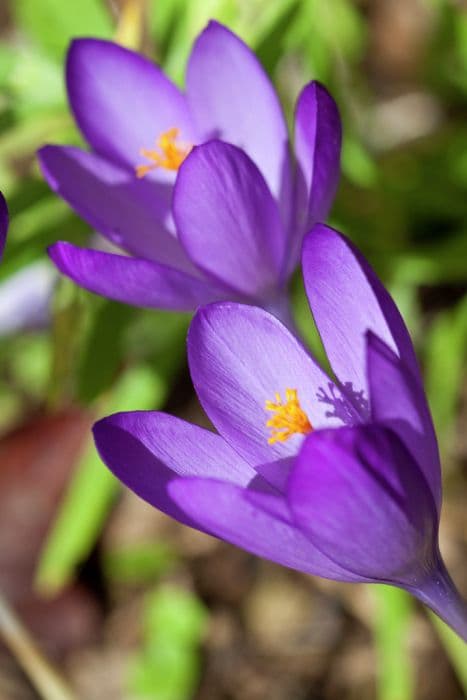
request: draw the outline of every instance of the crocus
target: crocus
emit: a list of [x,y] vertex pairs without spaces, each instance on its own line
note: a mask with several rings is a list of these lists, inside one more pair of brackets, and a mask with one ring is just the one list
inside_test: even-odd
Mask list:
[[[42,261],[26,267],[0,283],[0,337],[14,332],[44,326],[48,317],[48,305],[56,275],[46,262]],[[4,197],[0,191],[0,259],[5,245],[9,224],[8,208]]]
[[303,234],[314,222],[326,220],[338,184],[341,137],[340,117],[334,101],[318,82],[308,83],[298,98],[295,117],[294,159],[291,155],[287,128],[278,97],[254,53],[226,27],[212,21],[196,40],[187,66],[185,94],[176,87],[158,67],[140,55],[111,42],[94,39],[75,39],[68,53],[66,78],[69,101],[77,124],[92,150],[88,151],[69,146],[46,146],[38,153],[42,170],[51,188],[64,198],[90,225],[117,245],[127,255],[110,254],[59,242],[49,250],[57,267],[80,285],[96,293],[138,306],[193,311],[199,304],[224,299],[255,303],[281,314],[287,280],[299,260]]
[[33,262],[17,271],[0,283],[0,337],[27,330],[37,330],[48,327],[51,320],[50,304],[58,276],[56,269],[46,259]]
[[308,298],[337,381],[328,377],[289,330],[266,310],[235,303],[216,303],[200,309],[192,321],[187,342],[191,377],[202,405],[218,434],[160,412],[119,413],[99,421],[94,428],[97,447],[105,463],[129,487],[149,503],[183,523],[286,566],[323,577],[350,582],[384,582],[406,589],[423,601],[463,636],[467,638],[467,611],[442,562],[438,546],[438,528],[441,499],[440,466],[437,443],[410,336],[393,301],[363,257],[341,234],[320,224],[305,238],[302,263]]
[[7,205],[4,196],[0,191],[0,259],[3,254],[9,223],[9,217]]

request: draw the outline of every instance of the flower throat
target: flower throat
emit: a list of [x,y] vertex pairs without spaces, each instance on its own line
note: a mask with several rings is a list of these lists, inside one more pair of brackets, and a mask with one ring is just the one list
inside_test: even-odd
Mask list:
[[192,145],[179,140],[180,129],[176,127],[172,127],[166,131],[162,132],[156,142],[157,149],[153,149],[141,148],[140,155],[150,161],[150,163],[135,166],[135,171],[138,178],[143,178],[146,174],[158,168],[162,168],[171,171],[177,171],[192,149]]
[[308,417],[301,406],[298,397],[298,393],[296,389],[287,388],[285,394],[285,402],[283,402],[279,393],[275,393],[275,402],[269,400],[265,402],[265,409],[274,414],[267,420],[266,425],[271,430],[271,435],[268,440],[269,445],[278,442],[284,442],[294,435],[299,434],[305,435],[310,433],[313,429]]

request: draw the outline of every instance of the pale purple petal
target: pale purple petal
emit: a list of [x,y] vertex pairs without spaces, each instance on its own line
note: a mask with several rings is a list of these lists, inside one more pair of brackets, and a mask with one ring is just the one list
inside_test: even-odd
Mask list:
[[282,203],[281,210],[287,222],[291,191],[290,164],[287,128],[277,95],[267,75],[253,52],[233,33],[217,22],[211,21],[195,42],[187,69],[187,98],[203,141],[219,138],[242,148],[252,158],[263,174],[273,194]]
[[93,429],[96,446],[103,461],[120,480],[142,498],[169,515],[181,519],[181,514],[168,493],[167,486],[172,479],[187,476],[220,479],[243,487],[256,477],[256,472],[234,452],[220,436],[175,417],[158,412],[142,411],[116,414],[98,421]]
[[364,258],[345,237],[329,227],[319,224],[305,237],[302,258],[304,281],[311,309],[333,370],[342,384],[346,384],[349,391],[354,393],[362,390],[368,400],[368,389],[366,373],[366,332],[371,331],[380,338],[398,355],[418,379],[419,373],[414,351],[406,326],[394,302]]
[[342,134],[342,128],[338,108],[332,97],[320,83],[314,81],[305,86],[298,98],[295,119],[295,152],[297,163],[295,229],[292,235],[291,269],[295,266],[299,259],[302,239],[298,232],[306,232],[316,223],[326,221],[336,193],[340,174],[340,157]]
[[[191,324],[188,339],[188,354],[192,379],[199,398],[207,414],[219,432],[243,458],[260,471],[262,466],[297,453],[303,439],[303,435],[295,435],[286,442],[267,443],[271,434],[265,423],[272,415],[265,410],[265,401],[274,399],[277,391],[284,400],[286,389],[297,389],[300,403],[314,428],[354,421],[355,416],[325,374],[310,357],[299,342],[276,318],[259,308],[231,303],[222,303],[209,306],[198,311]],[[323,397],[329,397],[330,403],[324,402]]]
[[370,390],[372,418],[376,421],[386,424],[396,432],[413,455],[425,477],[431,490],[439,512],[441,505],[441,467],[436,437],[430,413],[423,388],[405,367],[402,362],[389,347],[373,334],[368,334],[368,378]]
[[232,290],[251,298],[267,298],[278,288],[283,264],[286,240],[276,204],[260,172],[246,154],[234,146],[218,141],[212,141],[196,148],[186,159],[180,169],[174,192],[173,213],[180,241],[193,262],[211,277]]
[[96,230],[108,237],[111,242],[134,254],[189,271],[194,269],[177,240],[167,229],[170,204],[170,186],[138,180],[124,169],[95,154],[74,147],[46,146],[39,151],[39,161],[44,175],[50,187],[74,208],[76,212]]
[[48,261],[40,260],[24,267],[9,277],[0,284],[0,336],[24,330],[44,328],[50,321],[50,303],[54,287],[58,278],[58,274]]
[[[159,135],[172,127],[180,128],[180,138],[184,141],[194,143],[195,138],[189,112],[184,95],[162,72],[160,68],[144,57],[115,43],[98,39],[85,38],[73,41],[68,54],[66,76],[69,99],[77,123],[87,140],[96,152],[134,171],[135,166],[143,162],[140,152],[140,148],[153,148]],[[159,180],[173,182],[176,173],[159,168],[147,176]]]
[[176,269],[147,260],[129,257],[78,247],[65,242],[60,242],[49,248],[49,255],[60,271],[79,285],[95,293],[127,304],[144,307],[183,311],[192,311],[199,305],[219,298],[219,291],[214,289],[209,283]]
[[[284,519],[284,511],[288,508],[278,496],[276,504],[262,502],[261,494],[253,495],[251,491],[234,485],[214,480],[197,478],[173,480],[167,487],[172,498],[187,515],[202,525],[204,530],[252,553],[291,568],[325,577],[346,581],[363,580],[334,563],[321,553],[302,535],[300,531]],[[270,500],[275,498],[269,495]]]
[[312,543],[332,560],[357,574],[377,580],[415,586],[435,564],[437,548],[437,517],[434,501],[425,479],[412,457],[398,437],[389,429],[374,425],[318,431],[307,437],[290,477],[288,494],[289,502],[296,524],[310,539]]

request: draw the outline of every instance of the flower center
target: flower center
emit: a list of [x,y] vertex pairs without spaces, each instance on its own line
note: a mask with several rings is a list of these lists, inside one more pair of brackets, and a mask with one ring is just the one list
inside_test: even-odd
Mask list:
[[161,133],[156,143],[157,149],[153,149],[141,148],[140,155],[149,160],[150,164],[143,164],[135,166],[135,171],[138,178],[141,178],[151,171],[158,168],[163,168],[167,170],[177,171],[185,159],[192,149],[193,145],[179,141],[180,128],[173,127],[162,133]]
[[268,440],[269,445],[278,442],[284,442],[295,434],[301,434],[305,435],[311,432],[313,429],[308,417],[301,407],[296,389],[287,388],[285,393],[286,399],[283,403],[280,394],[276,392],[275,396],[276,402],[268,401],[265,402],[265,409],[274,414],[267,420],[266,425],[271,431],[271,435]]

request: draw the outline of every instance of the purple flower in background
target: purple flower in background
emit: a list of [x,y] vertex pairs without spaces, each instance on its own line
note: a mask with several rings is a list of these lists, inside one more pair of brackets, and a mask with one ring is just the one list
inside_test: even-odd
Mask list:
[[202,303],[223,299],[255,303],[281,313],[287,280],[298,262],[304,232],[313,224],[326,219],[338,184],[341,137],[341,126],[337,106],[323,87],[314,81],[306,86],[298,98],[295,120],[295,159],[291,158],[287,128],[277,95],[255,55],[237,36],[221,25],[212,21],[196,40],[187,66],[186,93],[182,92],[149,60],[112,42],[81,38],[72,43],[68,56],[66,76],[69,99],[76,121],[92,150],[88,152],[75,147],[45,146],[38,155],[48,184],[74,208],[89,224],[126,252],[126,256],[85,249],[61,242],[51,247],[50,254],[57,267],[83,287],[100,294],[135,305],[180,310],[192,310]]
[[6,240],[7,233],[9,224],[9,217],[7,205],[4,196],[0,191],[0,257],[2,256]]
[[[39,328],[47,324],[49,317],[48,307],[53,287],[57,273],[51,268],[50,263],[40,261],[31,264],[15,273],[0,283],[0,337],[8,334],[27,329]],[[0,258],[2,255],[6,240],[9,223],[9,216],[6,202],[0,191]]]
[[192,379],[199,398],[218,435],[158,411],[122,413],[101,420],[94,428],[97,447],[105,463],[126,485],[151,504],[185,524],[211,534],[273,561],[309,573],[348,582],[386,582],[411,591],[467,639],[467,611],[441,561],[437,542],[441,492],[440,465],[436,439],[410,337],[395,304],[365,260],[343,236],[321,224],[304,239],[303,268],[310,305],[338,382],[329,379],[299,342],[274,316],[259,308],[232,303],[216,303],[200,309],[192,321],[187,345]]

